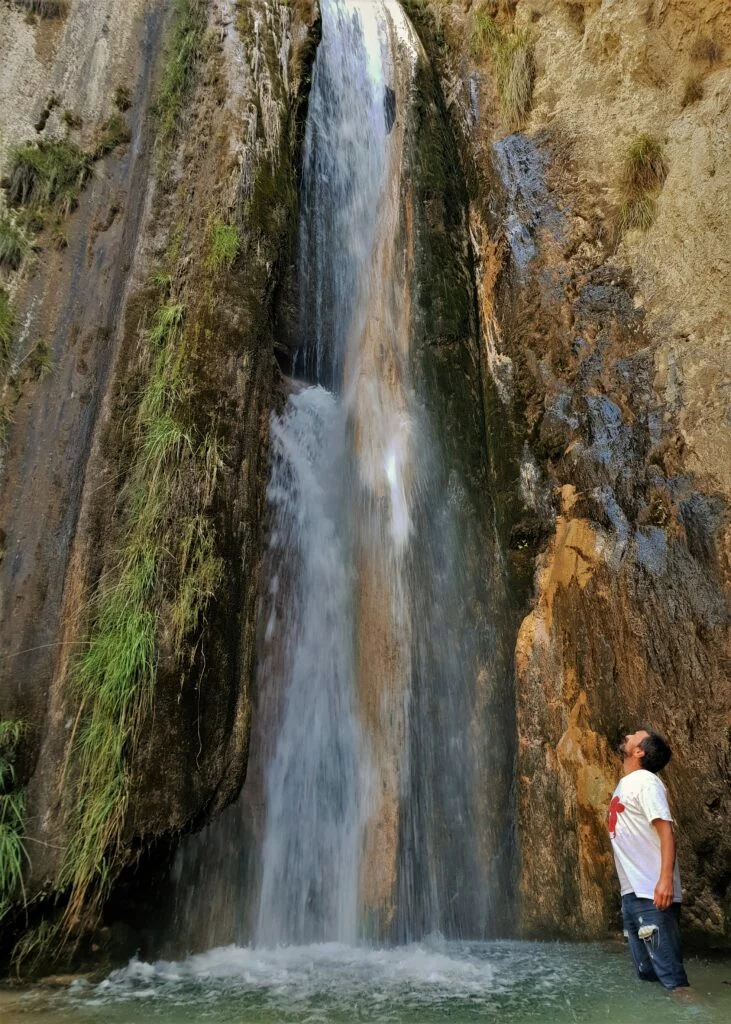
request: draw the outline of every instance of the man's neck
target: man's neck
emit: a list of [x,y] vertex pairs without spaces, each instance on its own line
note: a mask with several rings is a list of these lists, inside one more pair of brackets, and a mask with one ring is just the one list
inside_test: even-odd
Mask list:
[[623,778],[629,774],[642,768],[642,764],[638,762],[635,758],[629,758],[624,760],[623,761],[623,770],[622,772]]

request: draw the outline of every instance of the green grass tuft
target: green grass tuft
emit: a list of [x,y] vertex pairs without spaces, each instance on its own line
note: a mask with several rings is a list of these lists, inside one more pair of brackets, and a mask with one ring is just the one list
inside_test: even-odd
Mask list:
[[9,216],[0,214],[0,267],[5,267],[11,270],[17,270],[23,261],[32,251],[33,247],[31,241],[17,222]]
[[192,450],[192,443],[190,437],[181,424],[170,414],[164,412],[150,419],[145,430],[141,448],[141,457],[143,466],[159,468],[170,458],[179,458],[185,449]]
[[619,222],[621,231],[632,229],[647,230],[655,219],[657,198],[667,176],[667,168],[662,145],[658,139],[646,133],[641,133],[636,136],[628,146],[623,159],[620,186],[620,199]]
[[123,144],[128,143],[131,139],[131,132],[120,112],[115,112],[104,124],[101,135],[94,154],[95,158],[99,159],[107,155]]
[[535,73],[532,35],[528,29],[517,29],[505,33],[483,7],[473,9],[471,28],[472,49],[478,57],[489,51],[492,58],[503,117],[511,127],[521,127],[531,106]]
[[59,940],[59,932],[58,925],[45,918],[36,926],[25,932],[14,946],[11,957],[11,962],[19,978],[25,966],[32,967],[38,964],[43,957],[54,947],[58,950]]
[[[122,862],[122,833],[128,802],[130,770],[139,731],[153,703],[160,631],[172,642],[175,657],[182,660],[185,638],[196,629],[221,577],[213,529],[207,515],[221,454],[214,437],[195,438],[195,432],[184,424],[185,397],[191,385],[185,373],[185,307],[170,301],[157,309],[146,334],[151,370],[139,400],[134,439],[135,451],[120,510],[125,532],[116,569],[107,574],[92,602],[88,646],[73,670],[73,687],[80,706],[81,724],[76,742],[77,792],[74,826],[56,888],[71,891],[62,926],[67,934],[94,919]],[[186,514],[175,517],[175,508],[186,508]]]
[[79,194],[91,174],[92,158],[77,146],[67,140],[54,141],[44,141],[37,144],[27,143],[11,149],[7,186],[8,203],[12,206],[36,206],[41,208],[56,207],[63,213],[68,213],[76,206]]
[[182,324],[185,312],[182,304],[169,303],[159,308],[154,314],[152,326],[148,333],[148,338],[154,348],[159,349],[169,340],[171,334],[177,331]]
[[23,870],[27,857],[23,840],[25,807],[23,793],[17,790],[14,761],[17,747],[25,731],[25,724],[16,720],[2,720],[0,724],[0,921],[9,912],[18,895],[23,893]]
[[0,287],[0,365],[4,364],[9,359],[13,336],[13,331],[15,324],[15,316],[6,292]]
[[215,553],[215,539],[209,520],[204,516],[196,515],[182,525],[179,558],[181,584],[171,610],[172,642],[176,649],[180,648],[186,636],[198,628],[204,609],[214,594],[222,573],[222,563]]
[[172,143],[180,123],[185,105],[194,83],[198,66],[203,53],[203,41],[206,25],[206,9],[203,0],[176,0],[176,8],[174,26],[162,76],[162,80],[156,103],[156,109],[159,122],[159,140],[163,151]]
[[80,779],[76,809],[76,827],[66,851],[58,882],[60,889],[71,888],[71,897],[65,914],[70,922],[77,923],[89,893],[102,894],[108,874],[108,857],[118,843],[127,803],[127,780],[125,754],[143,711],[152,699],[155,658],[155,617],[147,605],[154,583],[156,565],[155,554],[149,545],[134,545],[117,582],[102,594],[98,603],[96,623],[87,650],[78,663],[74,677],[74,689],[87,714],[78,744]]
[[478,6],[473,8],[470,29],[472,49],[475,56],[482,57],[490,48],[501,40],[504,34],[491,15],[482,7]]
[[238,255],[240,246],[240,234],[237,226],[218,219],[213,223],[209,264],[213,270],[225,269],[231,269]]

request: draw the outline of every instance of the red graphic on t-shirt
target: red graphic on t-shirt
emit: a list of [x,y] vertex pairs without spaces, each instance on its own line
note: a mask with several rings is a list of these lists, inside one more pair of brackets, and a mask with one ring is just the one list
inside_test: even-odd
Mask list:
[[618,815],[624,811],[625,807],[617,796],[614,796],[611,801],[608,814],[608,826],[610,837],[614,839]]

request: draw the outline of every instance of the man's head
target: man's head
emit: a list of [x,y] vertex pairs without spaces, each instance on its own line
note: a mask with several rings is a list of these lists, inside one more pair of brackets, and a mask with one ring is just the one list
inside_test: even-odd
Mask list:
[[672,755],[671,750],[666,740],[659,734],[644,726],[632,734],[626,735],[624,740],[620,747],[620,753],[623,758],[625,772],[640,768],[656,773],[660,772],[668,763]]

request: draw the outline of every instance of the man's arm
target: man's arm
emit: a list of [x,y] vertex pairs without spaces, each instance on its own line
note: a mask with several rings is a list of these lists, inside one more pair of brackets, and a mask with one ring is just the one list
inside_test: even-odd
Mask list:
[[673,879],[676,851],[672,822],[661,818],[655,818],[652,823],[659,835],[661,850],[661,864],[660,875],[654,891],[653,901],[659,909],[666,909],[672,904],[674,895]]

